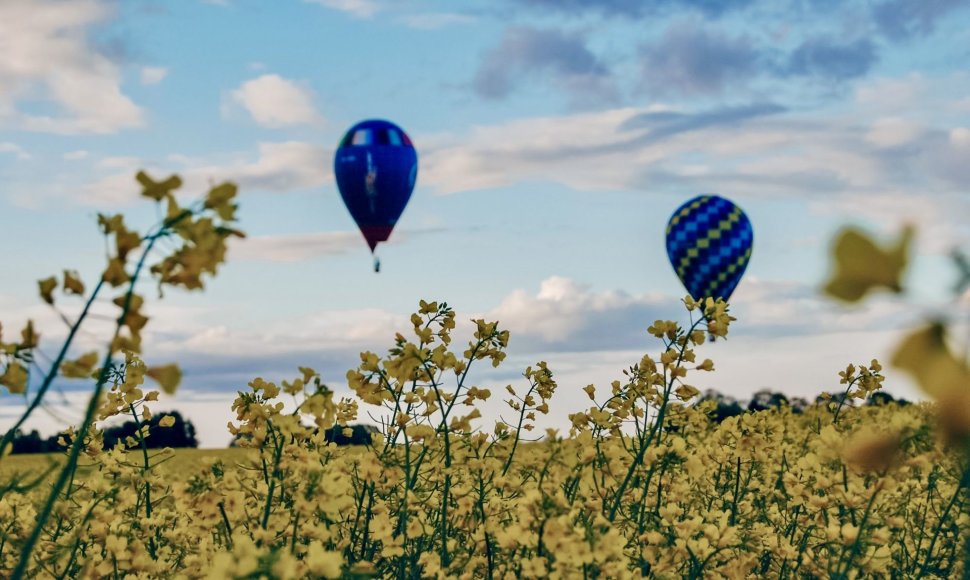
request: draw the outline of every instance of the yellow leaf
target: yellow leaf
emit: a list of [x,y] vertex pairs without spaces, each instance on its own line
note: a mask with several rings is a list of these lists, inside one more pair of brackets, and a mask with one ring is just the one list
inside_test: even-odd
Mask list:
[[898,347],[893,355],[891,362],[894,366],[909,373],[921,388],[928,394],[940,400],[952,392],[970,389],[970,371],[966,360],[959,360],[949,349],[946,343],[945,328],[942,324],[937,322],[915,332],[906,337]]
[[28,320],[24,328],[21,332],[22,339],[20,344],[21,348],[28,349],[35,348],[38,344],[40,335],[35,332],[33,325],[32,320]]
[[146,375],[155,380],[166,394],[173,395],[182,379],[182,373],[178,365],[174,364],[148,368]]
[[101,228],[103,233],[107,235],[124,228],[123,221],[123,216],[120,214],[116,214],[110,217],[100,213],[98,213],[98,223]]
[[129,300],[126,295],[119,296],[112,300],[112,303],[121,308],[125,307],[126,300],[128,303],[128,312],[131,313],[138,312],[144,303],[144,300],[142,296],[137,294],[132,294]]
[[128,253],[141,245],[142,239],[137,232],[130,231],[121,226],[116,232],[116,242],[117,252],[120,259],[124,260]]
[[11,394],[21,394],[25,392],[27,384],[28,374],[25,368],[17,362],[11,362],[0,377],[0,385],[5,385]]
[[313,369],[308,367],[303,367],[301,366],[297,368],[301,374],[302,372],[304,383],[309,383],[312,379],[319,374]]
[[[169,195],[167,201],[166,220],[173,220],[182,214],[184,210],[179,206],[174,197],[174,196]],[[182,218],[181,222],[178,226],[178,228],[184,228],[186,224],[191,223],[191,218]]]
[[56,278],[54,276],[38,281],[40,294],[44,302],[53,305],[54,301],[53,292],[56,288],[58,283]]
[[130,278],[125,269],[123,261],[119,258],[112,258],[110,261],[108,266],[103,275],[104,281],[115,287],[120,286],[130,280]]
[[141,353],[140,346],[141,338],[140,334],[138,335],[127,336],[120,333],[111,344],[111,353],[122,351],[137,353]]
[[226,182],[209,189],[205,203],[205,208],[213,208],[230,201],[237,195],[237,187],[234,183]]
[[882,248],[863,232],[853,228],[844,229],[837,237],[833,247],[833,255],[835,262],[835,272],[824,289],[828,295],[847,302],[856,302],[873,289],[886,288],[894,292],[901,292],[900,278],[907,264],[909,248],[914,232],[912,226],[906,226],[892,248]]
[[136,175],[136,179],[143,187],[142,195],[158,201],[160,201],[167,196],[171,195],[171,191],[179,188],[183,184],[181,179],[178,175],[173,175],[161,182],[156,182],[143,171],[139,171]]
[[89,378],[93,371],[94,367],[97,363],[99,358],[97,351],[90,351],[74,361],[66,361],[61,364],[61,374],[66,378]]
[[83,295],[85,290],[85,286],[76,273],[78,272],[65,270],[64,273],[64,288],[65,292],[77,295]]
[[218,226],[220,227],[215,228],[215,232],[224,237],[233,236],[242,239],[246,239],[246,235],[243,231],[236,229],[222,226]]

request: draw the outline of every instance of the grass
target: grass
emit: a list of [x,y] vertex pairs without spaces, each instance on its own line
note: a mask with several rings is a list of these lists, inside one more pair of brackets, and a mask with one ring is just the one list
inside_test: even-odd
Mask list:
[[[241,462],[255,455],[254,450],[239,448],[225,448],[221,449],[173,449],[173,457],[159,464],[158,469],[179,479],[184,479],[201,471],[205,466],[207,461],[221,459],[228,464]],[[47,470],[54,474],[57,470],[50,468],[55,465],[62,465],[66,457],[63,453],[49,453],[47,454],[24,454],[5,457],[0,461],[0,481],[5,481],[18,474],[32,479]],[[82,459],[78,472],[82,478],[95,467]],[[141,462],[141,451],[130,451],[138,456],[133,458],[134,462]],[[152,450],[152,454],[159,453],[161,450]]]

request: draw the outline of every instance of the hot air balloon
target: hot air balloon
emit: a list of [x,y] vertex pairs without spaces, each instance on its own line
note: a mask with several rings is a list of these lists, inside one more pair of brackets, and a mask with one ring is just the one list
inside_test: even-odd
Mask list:
[[[417,169],[417,153],[409,137],[400,127],[386,120],[364,120],[350,128],[341,141],[335,153],[334,168],[337,185],[344,203],[361,231],[373,254],[378,243],[387,240],[408,202],[416,181]],[[379,272],[380,260],[375,256],[374,266],[375,272]]]
[[705,194],[686,202],[675,211],[669,220],[666,232],[666,243],[669,260],[681,281],[693,299],[700,300],[707,297],[728,300],[741,279],[752,253],[753,233],[751,224],[744,212],[731,201],[713,194]]

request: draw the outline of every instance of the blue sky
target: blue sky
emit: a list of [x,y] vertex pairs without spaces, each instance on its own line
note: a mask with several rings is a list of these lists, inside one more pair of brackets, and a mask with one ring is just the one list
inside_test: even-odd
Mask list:
[[[509,359],[499,371],[482,374],[483,383],[515,382],[526,365],[546,359],[561,383],[549,425],[564,426],[566,414],[582,407],[586,383],[608,384],[646,351],[657,350],[644,331],[655,318],[685,318],[677,300],[685,294],[666,259],[662,232],[672,210],[700,192],[718,192],[744,207],[755,227],[755,253],[732,302],[738,320],[728,341],[704,348],[719,370],[696,383],[744,398],[763,386],[806,397],[837,386],[837,372],[848,363],[886,357],[900,332],[924,314],[954,309],[941,289],[953,279],[945,254],[970,242],[970,3],[965,0],[770,1],[664,0],[506,0],[455,2],[411,0],[213,1],[7,0],[0,4],[0,243],[7,248],[0,288],[0,320],[9,330],[34,317],[52,350],[65,329],[36,296],[36,281],[70,266],[91,283],[103,266],[103,246],[95,227],[96,212],[124,211],[135,224],[151,224],[155,209],[138,198],[133,175],[141,167],[158,176],[181,173],[186,196],[201,194],[211,181],[234,180],[241,186],[241,226],[251,236],[230,248],[229,262],[205,293],[172,293],[162,302],[150,302],[145,346],[148,362],[182,361],[187,375],[178,398],[164,402],[201,422],[204,444],[222,445],[231,394],[253,377],[288,378],[300,364],[317,367],[339,392],[359,350],[384,351],[421,298],[449,301],[461,318],[496,317],[512,332]],[[350,124],[371,117],[391,118],[408,132],[418,148],[420,166],[416,190],[389,243],[381,246],[382,273],[374,275],[367,247],[338,196],[332,176],[333,148]],[[826,301],[817,292],[827,273],[827,241],[845,223],[861,224],[888,240],[906,221],[919,226],[917,262],[908,279],[909,301],[884,296],[851,310]],[[51,412],[69,420],[85,386],[66,382]],[[23,401],[1,396],[0,428],[9,423]],[[905,378],[889,374],[889,391],[909,397],[919,396]],[[96,343],[110,329],[93,325],[79,348]],[[44,431],[60,425],[50,413],[34,424]]]

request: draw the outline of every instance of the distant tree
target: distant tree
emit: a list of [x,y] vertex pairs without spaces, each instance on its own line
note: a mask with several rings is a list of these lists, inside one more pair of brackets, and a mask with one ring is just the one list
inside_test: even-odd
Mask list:
[[[822,393],[815,398],[815,404],[820,405],[830,410],[838,409],[840,405],[843,410],[848,407],[856,407],[856,400],[849,396],[844,392],[838,392],[836,393]],[[866,404],[871,404],[868,399]]]
[[712,421],[719,424],[729,417],[740,415],[744,412],[744,409],[737,400],[712,389],[708,389],[700,398],[698,402],[713,401],[716,405],[710,416]]
[[45,439],[40,436],[37,430],[32,430],[29,434],[25,434],[18,429],[15,433],[11,443],[11,454],[49,453],[61,451],[62,447],[57,443],[58,435],[51,436]]
[[789,400],[789,404],[792,410],[792,412],[797,414],[802,413],[811,405],[805,398],[801,397],[795,397]]
[[768,389],[763,389],[755,392],[748,406],[748,410],[755,412],[766,410],[772,408],[777,408],[783,405],[788,406],[789,402],[787,396],[779,392],[773,392]]
[[237,432],[233,437],[229,444],[229,448],[235,448],[240,447],[240,442],[244,440],[251,440],[251,434],[247,433]]
[[29,434],[25,435],[19,430],[15,434],[12,443],[11,454],[18,454],[42,453],[42,445],[43,443],[37,430],[32,430]]
[[[166,447],[175,448],[197,448],[198,444],[195,427],[191,422],[185,419],[176,411],[154,414],[149,421],[150,434],[145,441],[148,449],[158,449]],[[136,422],[128,421],[121,425],[110,427],[104,430],[104,447],[109,450],[119,441],[125,442],[127,437],[133,437],[137,429]],[[172,416],[176,422],[170,427],[160,427],[159,422],[163,416]]]
[[878,406],[892,404],[894,403],[900,406],[905,406],[910,404],[910,402],[903,398],[896,399],[889,393],[882,391],[876,391],[870,395],[866,402],[867,405],[872,406]]
[[339,446],[350,445],[368,445],[372,440],[372,434],[379,432],[377,428],[371,425],[356,424],[347,426],[353,431],[350,436],[345,435],[341,426],[335,426],[325,431],[325,437],[326,441],[334,443]]
[[881,406],[891,404],[897,401],[895,399],[891,394],[881,391],[876,391],[870,395],[866,403],[868,406]]
[[[349,437],[343,433],[343,427],[335,426],[325,431],[324,437],[327,442],[332,442],[338,446],[353,445],[368,445],[372,440],[372,435],[379,432],[378,428],[372,425],[357,424],[346,426],[352,430]],[[238,433],[232,440],[229,445],[230,448],[238,447],[241,440],[250,438],[250,434]]]

